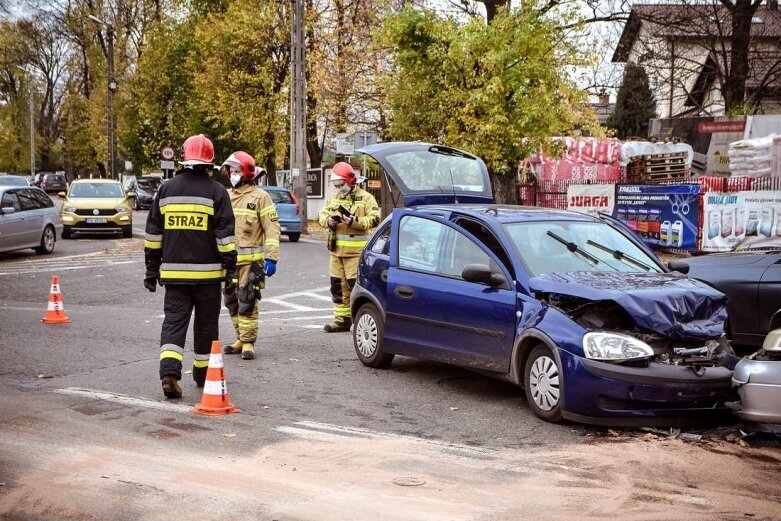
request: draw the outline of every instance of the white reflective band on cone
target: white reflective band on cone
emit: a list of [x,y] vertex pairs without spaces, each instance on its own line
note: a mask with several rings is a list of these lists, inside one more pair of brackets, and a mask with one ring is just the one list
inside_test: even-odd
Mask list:
[[60,294],[60,290],[59,285],[53,284],[51,287],[50,293],[55,294]]
[[47,310],[50,311],[59,311],[62,309],[61,306],[61,302],[57,301],[49,301],[48,304]]
[[208,367],[213,368],[224,368],[223,359],[223,355],[219,354],[211,353],[209,358],[209,362]]
[[224,381],[216,381],[206,380],[203,390],[203,394],[208,395],[212,395],[221,396],[227,394],[227,390],[226,385]]

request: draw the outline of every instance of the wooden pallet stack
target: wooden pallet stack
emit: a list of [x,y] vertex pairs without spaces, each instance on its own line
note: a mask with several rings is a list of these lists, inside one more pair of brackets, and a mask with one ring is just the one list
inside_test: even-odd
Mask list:
[[672,153],[664,153],[632,157],[627,167],[627,175],[629,183],[643,184],[665,184],[689,181],[689,172],[686,165],[687,152],[676,152]]

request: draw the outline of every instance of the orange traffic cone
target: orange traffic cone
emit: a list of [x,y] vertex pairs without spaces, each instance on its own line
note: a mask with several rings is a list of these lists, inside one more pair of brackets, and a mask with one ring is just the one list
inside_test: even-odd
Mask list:
[[212,345],[205,383],[202,396],[201,402],[195,406],[192,410],[197,413],[208,415],[221,415],[238,412],[238,408],[229,401],[225,379],[223,357],[219,341],[214,340]]
[[44,324],[62,324],[71,322],[69,318],[65,315],[64,308],[60,286],[60,281],[58,276],[54,275],[52,278],[50,294],[48,301],[48,306],[46,314],[41,320]]

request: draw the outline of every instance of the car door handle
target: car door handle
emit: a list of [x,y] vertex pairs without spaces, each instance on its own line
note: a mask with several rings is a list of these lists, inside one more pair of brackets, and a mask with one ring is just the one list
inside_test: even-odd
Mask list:
[[404,299],[411,299],[414,295],[414,291],[411,287],[405,286],[400,286],[394,289],[394,294],[398,297]]
[[388,270],[383,270],[380,275],[380,277],[383,282],[387,282],[388,278]]

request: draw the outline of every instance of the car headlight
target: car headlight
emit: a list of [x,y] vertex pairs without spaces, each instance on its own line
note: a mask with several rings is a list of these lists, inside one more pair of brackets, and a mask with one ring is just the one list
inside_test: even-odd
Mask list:
[[117,213],[129,213],[133,210],[131,208],[127,207],[120,207],[115,209]]
[[598,360],[605,360],[612,361],[653,357],[654,353],[653,349],[647,344],[638,339],[631,336],[617,333],[607,332],[589,332],[584,335],[583,342],[584,351],[587,358]]
[[76,209],[74,206],[64,206],[63,208],[63,212],[70,213],[75,213]]

